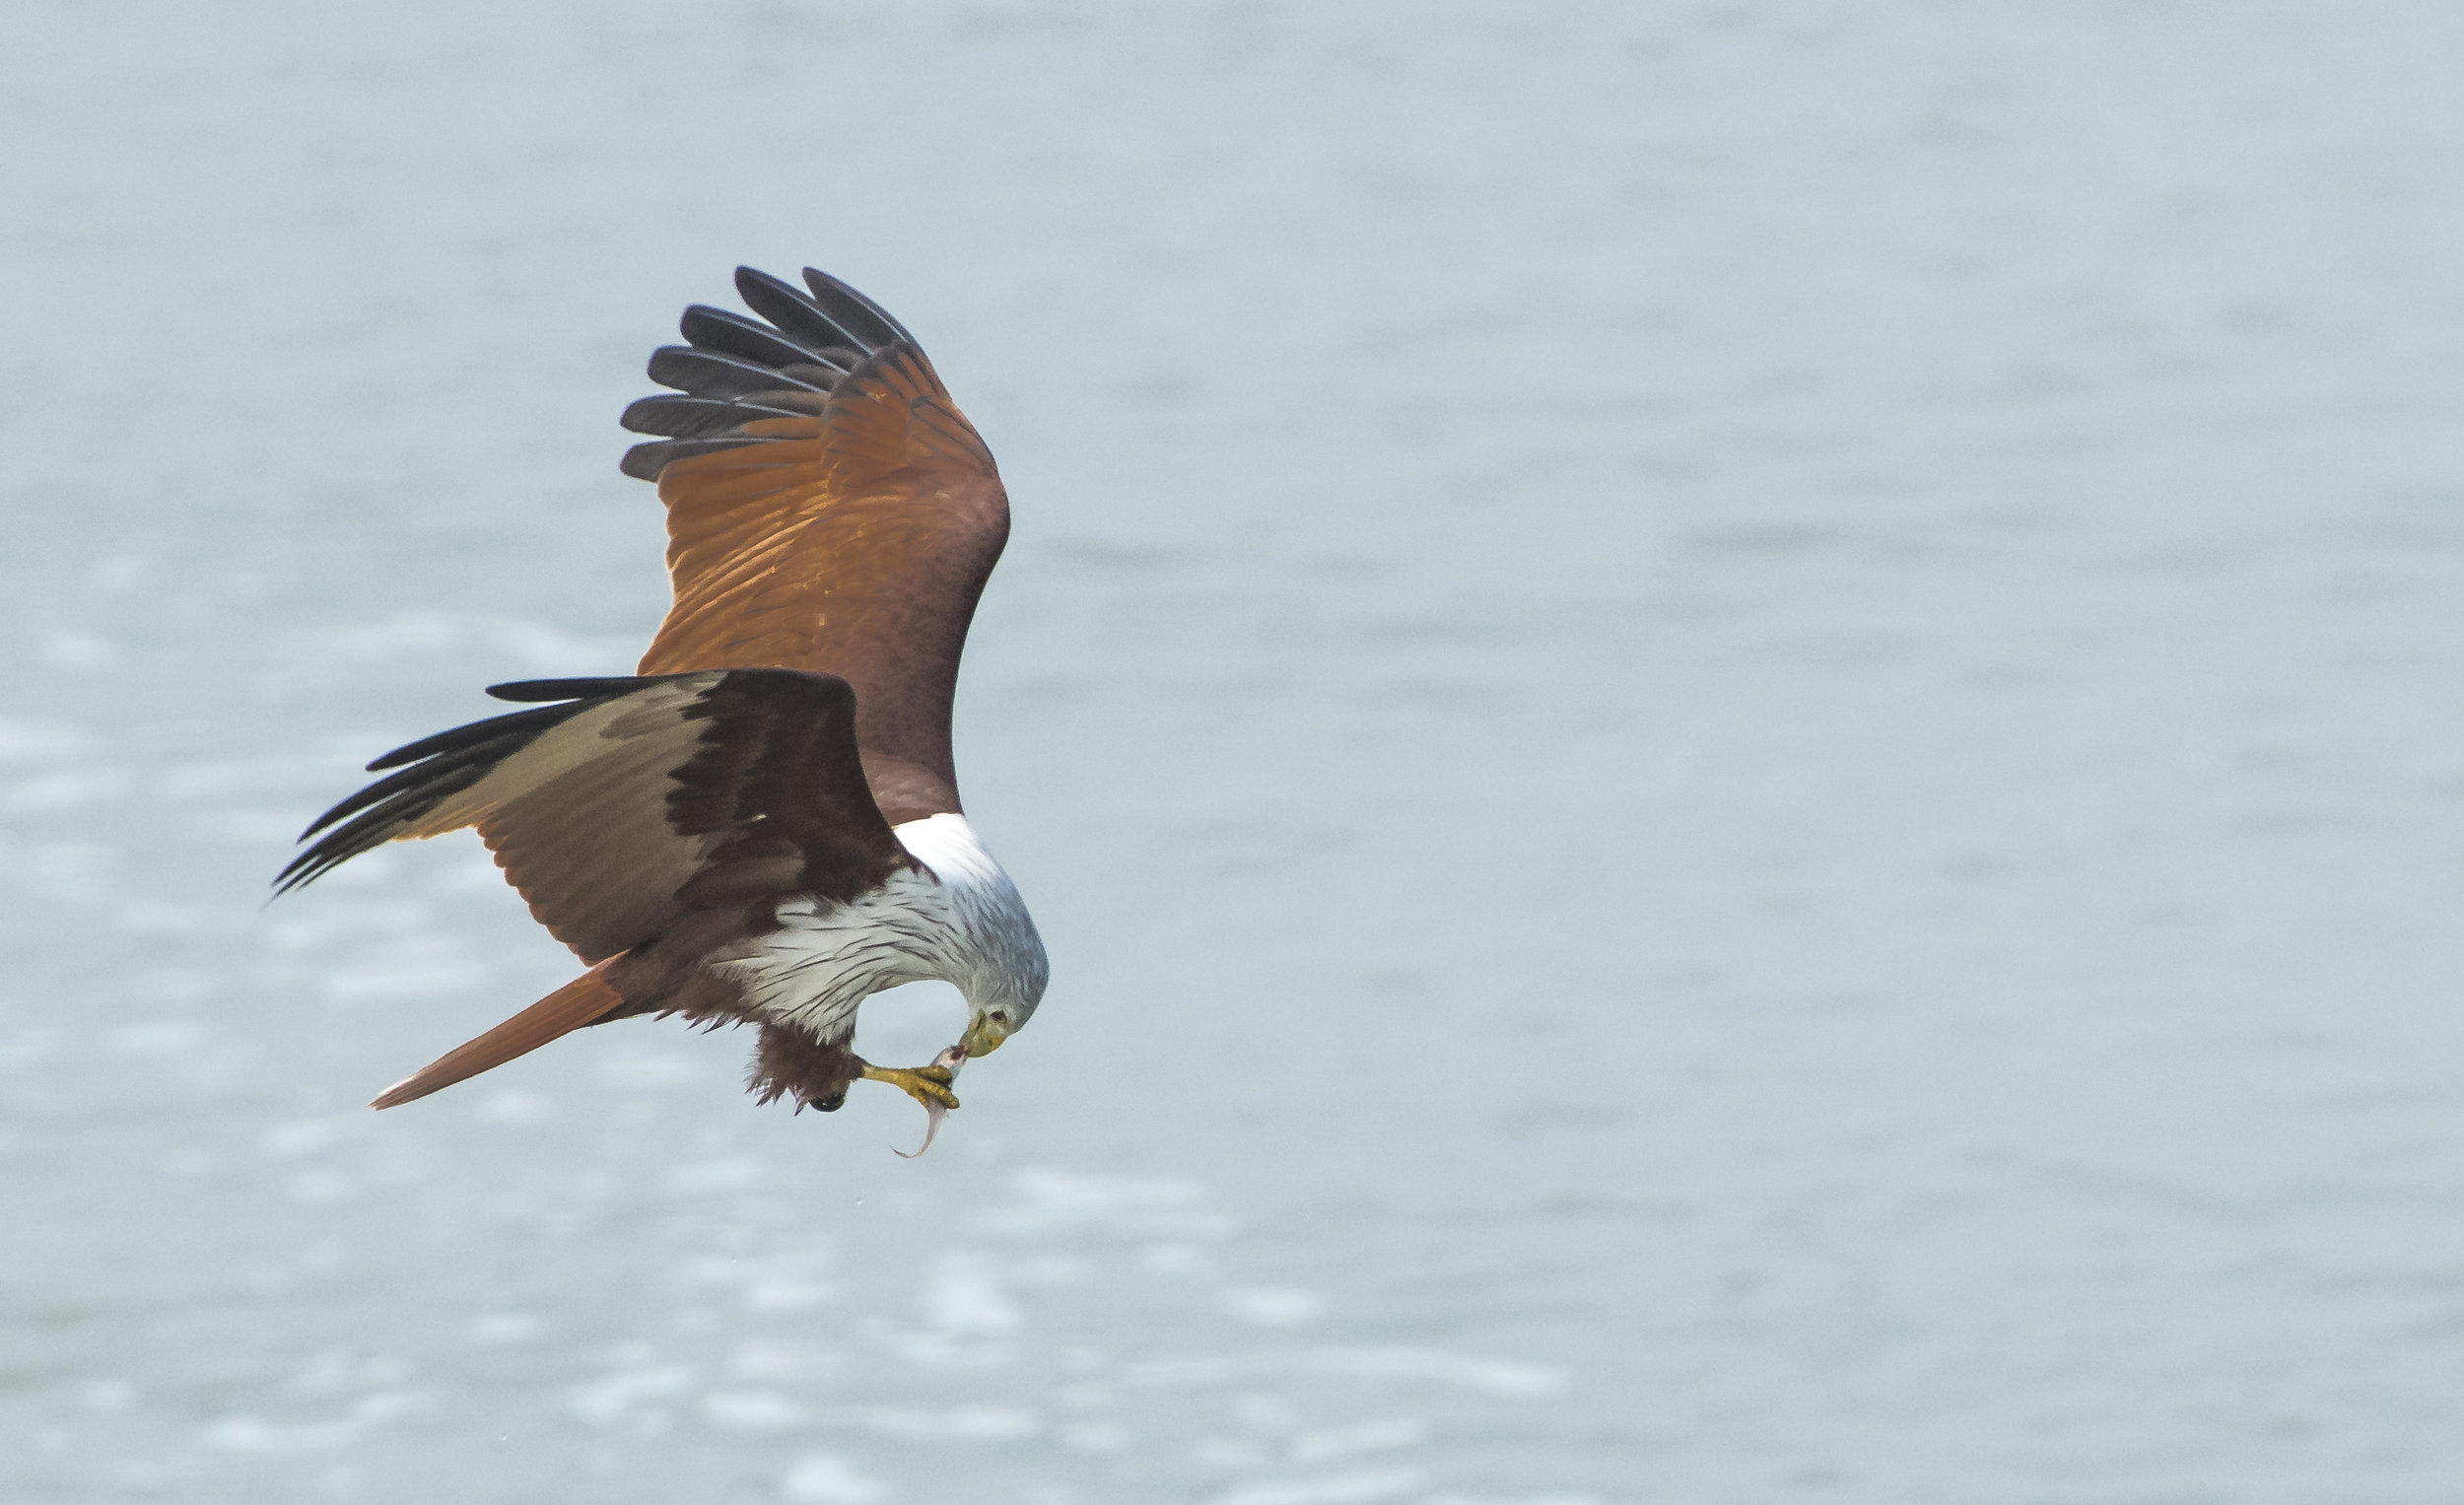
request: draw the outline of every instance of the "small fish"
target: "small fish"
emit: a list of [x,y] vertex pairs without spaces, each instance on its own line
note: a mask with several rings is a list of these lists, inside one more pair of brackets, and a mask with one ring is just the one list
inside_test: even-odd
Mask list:
[[[892,1146],[894,1152],[905,1158],[917,1158],[928,1150],[948,1110],[936,1102],[925,1103],[928,1121],[926,1136],[915,1152],[900,1151]],[[945,1048],[936,1055],[929,1065],[948,1068],[953,1080],[967,1057],[963,1047],[955,1045]]]

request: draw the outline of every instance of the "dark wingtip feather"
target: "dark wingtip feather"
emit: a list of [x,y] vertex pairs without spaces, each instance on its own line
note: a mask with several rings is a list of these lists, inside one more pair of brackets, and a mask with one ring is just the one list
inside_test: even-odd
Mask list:
[[745,315],[701,305],[690,306],[679,319],[680,334],[695,348],[713,351],[773,369],[813,362],[816,354],[778,330]]
[[400,766],[441,753],[457,750],[517,732],[533,734],[569,715],[572,708],[562,706],[499,716],[444,731],[392,750],[367,765],[368,771],[376,772]]
[[628,693],[651,682],[642,677],[630,676],[558,678],[499,683],[486,687],[485,693],[496,699],[515,703],[564,701],[603,698]]
[[406,789],[425,784],[451,767],[500,756],[502,751],[495,743],[480,743],[452,754],[415,766],[399,769],[338,802],[318,816],[301,832],[297,840],[305,841],[336,822],[361,810],[387,800]]
[[784,388],[826,393],[834,382],[829,378],[817,384],[784,369],[773,368],[713,351],[670,345],[655,350],[648,363],[647,374],[653,382],[704,398],[734,398],[751,396]]
[[628,477],[655,483],[666,463],[668,445],[652,443],[632,445],[620,460],[620,472]]
[[[374,790],[364,790],[322,816],[302,839],[357,807],[359,813],[288,863],[275,880],[277,896],[308,883],[348,859],[379,846],[445,799],[483,779],[511,748],[496,750],[485,760],[443,758],[404,772],[414,777],[383,780],[384,797],[372,797]],[[509,738],[517,748],[527,737]]]
[[725,436],[747,423],[763,419],[807,416],[789,408],[760,403],[661,393],[639,398],[627,407],[620,418],[620,425],[631,432],[678,438],[709,438]]
[[801,272],[816,302],[843,323],[849,322],[849,315],[858,313],[876,321],[878,328],[871,343],[877,345],[901,341],[920,344],[904,325],[879,305],[849,284],[807,265]]
[[803,269],[811,293],[748,266],[736,268],[735,287],[758,318],[698,304],[686,308],[678,325],[687,345],[663,347],[650,358],[650,378],[689,396],[645,398],[626,408],[624,426],[636,432],[668,435],[665,441],[632,445],[619,463],[623,474],[654,483],[669,463],[775,437],[740,437],[727,433],[741,422],[819,411],[818,397],[806,404],[803,393],[829,393],[843,377],[887,345],[914,340],[903,325],[860,292],[813,268]]
[[736,288],[747,306],[787,335],[816,350],[844,344],[867,351],[880,341],[866,339],[861,329],[846,327],[806,292],[766,273],[750,267],[738,267],[735,278]]
[[591,706],[636,691],[650,681],[630,676],[516,681],[491,686],[488,693],[502,701],[553,703],[485,718],[409,743],[369,763],[370,772],[396,770],[336,803],[310,823],[299,839],[322,838],[284,867],[274,881],[277,896],[309,883],[333,867],[401,834],[446,799],[480,782],[504,762],[561,722]]

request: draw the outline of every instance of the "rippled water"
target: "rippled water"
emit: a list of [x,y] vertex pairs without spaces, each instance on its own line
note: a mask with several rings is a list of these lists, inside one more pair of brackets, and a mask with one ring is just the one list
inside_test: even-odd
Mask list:
[[[761,4],[130,6],[0,19],[10,685],[0,731],[0,1495],[12,1500],[1569,1505],[1683,1501],[2444,1501],[2462,1472],[2464,937],[2464,460],[2458,453],[2463,21],[2443,7]],[[663,605],[653,499],[613,469],[643,357],[738,261],[839,271],[913,324],[1003,460],[1019,521],[968,658],[959,751],[974,816],[1024,885],[1055,952],[1055,991],[921,1162],[913,1105],[882,1091],[826,1120],[757,1109],[735,1089],[747,1041],[642,1022],[590,1032],[429,1102],[371,1116],[368,1094],[571,975],[470,845],[388,852],[262,909],[290,835],[376,750],[482,712],[487,681],[626,669]],[[959,1020],[951,993],[919,988],[872,1004],[866,1050],[928,1052]]]

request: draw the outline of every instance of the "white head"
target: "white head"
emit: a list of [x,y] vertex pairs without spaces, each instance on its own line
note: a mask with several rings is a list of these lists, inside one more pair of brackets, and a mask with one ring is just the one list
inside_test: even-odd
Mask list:
[[894,831],[904,846],[934,873],[949,904],[956,948],[946,960],[945,978],[959,988],[970,1004],[970,1019],[960,1045],[969,1058],[990,1054],[1027,1021],[1039,1005],[1049,979],[1049,961],[1039,934],[1013,882],[981,843],[964,816],[947,812],[899,825]]

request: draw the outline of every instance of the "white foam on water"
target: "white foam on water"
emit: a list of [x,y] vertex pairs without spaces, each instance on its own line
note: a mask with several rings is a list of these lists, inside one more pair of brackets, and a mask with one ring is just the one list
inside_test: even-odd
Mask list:
[[957,1337],[1006,1335],[1023,1325],[1024,1311],[1005,1288],[992,1263],[982,1255],[954,1251],[941,1257],[924,1300],[926,1323],[941,1333]]
[[762,1432],[791,1430],[805,1426],[810,1416],[807,1408],[785,1395],[772,1391],[731,1391],[707,1394],[702,1401],[702,1413],[712,1424],[728,1430]]
[[938,1409],[888,1407],[861,1407],[845,1412],[840,1419],[844,1425],[887,1437],[973,1442],[1013,1442],[1042,1435],[1047,1428],[1036,1412],[1021,1407],[995,1404],[977,1404]]
[[987,1230],[1007,1233],[1051,1233],[1088,1229],[1148,1235],[1215,1236],[1230,1230],[1230,1220],[1204,1207],[1202,1188],[1193,1182],[1164,1178],[1130,1178],[1078,1174],[1049,1168],[1019,1171],[1010,1181],[1011,1200],[982,1213],[977,1221]]
[[[198,1438],[207,1448],[220,1452],[258,1456],[332,1452],[360,1441],[372,1430],[423,1408],[429,1399],[423,1392],[408,1390],[379,1390],[355,1399],[340,1415],[317,1421],[276,1421],[255,1413],[239,1413],[217,1419],[199,1429]],[[310,1394],[322,1394],[339,1385],[311,1383],[304,1388]]]
[[549,1327],[543,1318],[534,1313],[510,1311],[485,1314],[467,1322],[462,1332],[470,1342],[486,1345],[517,1345],[536,1341],[546,1334]]
[[873,1505],[892,1496],[888,1484],[870,1475],[840,1455],[813,1453],[798,1458],[781,1482],[781,1497],[791,1505]]
[[1261,1327],[1290,1327],[1304,1325],[1324,1315],[1326,1303],[1317,1293],[1286,1287],[1262,1287],[1227,1290],[1219,1298],[1227,1311],[1244,1321]]
[[694,1197],[742,1192],[763,1184],[768,1168],[759,1160],[745,1155],[703,1161],[676,1168],[666,1174],[661,1183],[662,1189],[670,1196]]
[[1282,1374],[1304,1374],[1400,1381],[1428,1381],[1460,1387],[1504,1400],[1539,1400],[1558,1395],[1568,1387],[1563,1372],[1542,1366],[1481,1358],[1422,1348],[1337,1347],[1277,1353],[1180,1357],[1136,1361],[1124,1366],[1124,1378],[1130,1384],[1170,1388],[1211,1387],[1243,1379]]
[[473,1113],[476,1118],[487,1124],[517,1128],[533,1127],[553,1122],[558,1116],[557,1100],[542,1093],[516,1090],[498,1090],[483,1097]]
[[1422,1489],[1428,1477],[1423,1471],[1412,1469],[1390,1469],[1311,1478],[1255,1482],[1239,1485],[1212,1497],[1212,1505],[1367,1505],[1372,1502],[1396,1499]]
[[1543,1366],[1468,1356],[1434,1349],[1362,1347],[1322,1349],[1311,1352],[1298,1361],[1309,1372],[1366,1378],[1427,1380],[1463,1387],[1505,1400],[1539,1400],[1556,1396],[1567,1390],[1568,1378],[1562,1371]]
[[1288,1443],[1288,1455],[1295,1463],[1313,1463],[1362,1453],[1415,1447],[1427,1442],[1433,1433],[1430,1423],[1420,1418],[1399,1417],[1295,1433]]
[[691,1388],[698,1372],[692,1365],[666,1364],[627,1368],[572,1390],[568,1396],[568,1406],[574,1414],[595,1426],[612,1427],[633,1418],[646,1407],[681,1396]]

